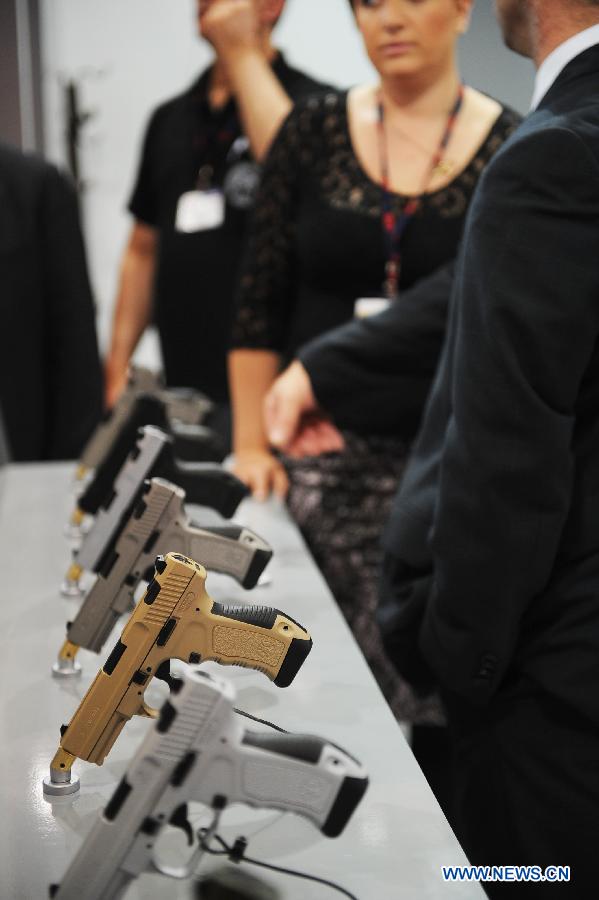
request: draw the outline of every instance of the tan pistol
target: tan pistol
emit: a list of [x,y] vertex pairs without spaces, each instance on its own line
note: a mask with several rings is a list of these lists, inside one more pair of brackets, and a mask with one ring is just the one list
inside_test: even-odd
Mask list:
[[280,687],[287,687],[293,680],[311,649],[312,641],[307,631],[290,617],[271,607],[251,605],[224,605],[211,599],[205,589],[206,571],[201,565],[179,554],[170,553],[156,559],[154,577],[130,618],[113,650],[84,697],[68,726],[63,728],[59,748],[51,763],[49,779],[44,779],[44,791],[49,794],[71,793],[78,789],[78,782],[71,782],[71,767],[77,758],[101,765],[126,722],[135,715],[155,717],[157,712],[144,703],[144,691],[154,676],[165,681],[175,690],[180,682],[171,678],[169,660],[176,659],[194,664],[209,660],[225,665],[245,666],[262,672]]

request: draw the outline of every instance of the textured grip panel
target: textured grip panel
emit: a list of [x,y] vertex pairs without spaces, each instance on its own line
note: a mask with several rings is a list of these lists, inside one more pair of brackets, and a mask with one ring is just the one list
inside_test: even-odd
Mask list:
[[214,601],[211,611],[214,615],[220,616],[263,628],[270,629],[274,627],[278,613],[276,609],[267,606],[243,605],[227,605]]
[[279,669],[286,650],[286,642],[260,632],[251,632],[230,626],[216,626],[213,631],[213,651],[216,656],[228,658],[241,665],[245,664],[257,668],[268,667],[275,670]]
[[[293,637],[289,646],[273,637],[256,635],[254,640],[260,644],[262,657],[267,654],[274,656],[276,647],[286,648],[285,656],[280,655],[280,668],[274,680],[275,686],[286,687],[291,684],[313,646],[311,639]],[[264,629],[273,630],[278,615],[292,622],[289,617],[275,608],[263,606],[228,606],[214,601],[211,612],[215,615],[238,621]],[[222,650],[227,656],[236,655],[242,650],[241,656],[245,658],[247,653],[249,632],[222,627],[216,627],[213,632],[216,651],[217,633],[219,646],[225,648],[225,640],[232,646],[237,645],[238,649],[235,653]],[[303,631],[302,626],[294,622]]]

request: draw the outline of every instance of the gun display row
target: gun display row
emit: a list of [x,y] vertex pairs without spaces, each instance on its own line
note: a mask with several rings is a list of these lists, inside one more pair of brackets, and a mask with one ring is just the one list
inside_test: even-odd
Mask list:
[[99,654],[119,616],[131,609],[135,591],[140,581],[153,567],[155,557],[172,551],[199,561],[208,570],[232,576],[246,589],[253,588],[272,556],[272,550],[269,544],[249,529],[231,524],[201,529],[191,522],[184,509],[185,492],[179,487],[159,478],[144,483],[143,491],[129,519],[119,528],[103,556],[98,576],[73,621],[67,625],[67,635],[53,670],[58,676],[81,672],[73,663],[80,647]]
[[[98,468],[102,463],[116,442],[122,430],[132,418],[136,399],[142,394],[154,396],[163,403],[167,420],[170,424],[195,425],[202,425],[213,406],[210,400],[203,394],[192,389],[167,389],[162,380],[157,374],[147,369],[131,366],[129,372],[128,382],[125,389],[112,409],[107,413],[90,438],[82,452],[76,474],[77,480],[82,480],[90,471]],[[139,422],[138,427],[148,424],[158,425],[161,423],[149,421]]]
[[197,670],[190,671],[180,692],[165,703],[154,729],[147,733],[120,783],[59,884],[50,890],[55,900],[115,900],[122,897],[131,881],[145,872],[158,871],[178,878],[192,875],[203,848],[197,841],[185,868],[176,870],[162,864],[154,856],[155,843],[169,823],[183,829],[193,847],[195,837],[187,813],[187,803],[198,802],[217,810],[236,802],[294,813],[309,819],[325,835],[332,838],[341,834],[368,787],[368,776],[359,762],[337,746],[315,736],[261,733],[246,730],[234,710],[234,691],[229,683]]
[[[49,797],[75,793],[80,785],[72,770],[77,758],[101,766],[127,722],[135,715],[155,719],[117,789],[60,882],[50,893],[61,900],[107,900],[122,897],[132,879],[151,870],[179,878],[191,876],[204,849],[206,837],[195,837],[187,814],[187,802],[200,802],[213,809],[216,821],[226,806],[236,802],[295,813],[308,818],[328,838],[340,835],[367,788],[368,778],[360,763],[339,747],[317,736],[248,731],[234,708],[234,688],[224,680],[186,667],[182,680],[171,675],[171,659],[194,665],[204,661],[243,666],[262,672],[278,687],[289,687],[312,649],[310,633],[286,614],[269,606],[224,604],[213,600],[205,590],[206,569],[229,575],[246,589],[254,587],[273,553],[269,544],[249,529],[231,523],[201,527],[185,511],[185,501],[214,509],[228,519],[248,492],[244,484],[215,463],[223,459],[222,444],[202,423],[211,405],[198,393],[166,391],[149,372],[134,370],[125,394],[91,439],[81,457],[77,478],[89,477],[71,521],[79,525],[86,516],[96,516],[67,573],[65,594],[78,593],[82,572],[96,573],[96,579],[68,630],[54,671],[75,671],[75,657],[81,647],[100,653],[119,616],[131,609],[140,580],[151,579],[115,645],[61,735],[43,790]],[[168,824],[183,828],[193,848],[184,867],[172,868],[155,858],[154,844]],[[160,711],[148,707],[144,696],[154,677],[167,683],[171,695]]]
[[128,411],[127,418],[122,421],[106,454],[78,498],[76,507],[70,518],[72,528],[81,524],[86,516],[94,516],[110,494],[115,479],[135,443],[140,428],[151,425],[171,436],[174,456],[180,460],[199,462],[221,462],[226,454],[226,447],[222,438],[211,430],[200,425],[185,425],[170,422],[165,403],[156,396],[141,394],[136,396]]
[[67,793],[78,789],[78,782],[71,782],[71,768],[77,758],[101,765],[127,721],[135,715],[154,717],[157,713],[145,704],[144,694],[153,677],[163,680],[172,688],[177,686],[170,675],[170,659],[196,664],[209,659],[223,665],[241,665],[262,672],[279,687],[287,687],[293,680],[311,650],[312,642],[308,632],[294,620],[274,608],[263,606],[229,606],[213,601],[205,591],[206,570],[197,563],[179,554],[169,554],[165,557],[157,557],[155,575],[131,616],[113,650],[82,700],[68,726],[63,726],[59,748],[50,765],[50,778],[44,780],[44,792],[49,793]]
[[140,434],[133,449],[120,470],[106,500],[98,512],[91,529],[84,537],[79,550],[74,553],[73,562],[67,572],[62,590],[66,596],[81,595],[79,581],[83,571],[98,572],[118,532],[129,517],[143,489],[144,482],[155,476],[162,477],[178,485],[185,491],[188,502],[212,508],[228,519],[232,516],[243,498],[248,495],[248,489],[241,481],[218,465],[206,463],[179,463],[174,459],[172,439],[158,428],[147,426],[140,429]]

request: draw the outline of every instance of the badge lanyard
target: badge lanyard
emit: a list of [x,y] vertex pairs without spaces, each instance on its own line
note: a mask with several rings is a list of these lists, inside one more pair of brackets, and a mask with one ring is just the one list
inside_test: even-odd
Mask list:
[[391,300],[397,299],[401,264],[401,242],[405,229],[420,207],[423,197],[435,171],[440,165],[452,135],[464,98],[464,86],[460,85],[457,98],[449,114],[445,130],[438,148],[432,159],[421,194],[415,197],[408,198],[399,215],[394,212],[390,183],[390,172],[385,121],[385,113],[382,97],[378,103],[378,127],[382,182],[382,222],[388,259],[385,267],[384,296]]
[[239,129],[236,110],[232,110],[226,115],[220,115],[211,109],[206,96],[201,95],[194,97],[196,107],[195,114],[197,118],[201,113],[204,121],[200,130],[196,117],[193,138],[193,146],[194,154],[203,156],[206,161],[200,166],[197,174],[195,188],[201,191],[206,191],[214,188],[216,171],[236,140],[239,136]]

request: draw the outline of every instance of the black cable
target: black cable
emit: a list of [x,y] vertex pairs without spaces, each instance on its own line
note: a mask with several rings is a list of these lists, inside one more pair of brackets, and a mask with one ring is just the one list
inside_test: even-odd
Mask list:
[[241,716],[245,717],[257,723],[264,725],[271,728],[276,731],[285,734],[289,734],[289,732],[281,727],[267,720],[259,718],[237,708],[234,708],[234,712]]
[[269,870],[321,884],[339,892],[351,900],[358,900],[357,897],[336,883],[318,876],[279,866],[245,856],[245,849],[247,842],[245,838],[238,838],[232,847],[228,845],[220,835],[214,833],[213,838],[225,849],[221,850],[212,849],[205,841],[203,833],[207,829],[203,829],[197,834],[202,849],[210,855],[221,856],[227,856],[234,862],[238,863],[242,861]]

